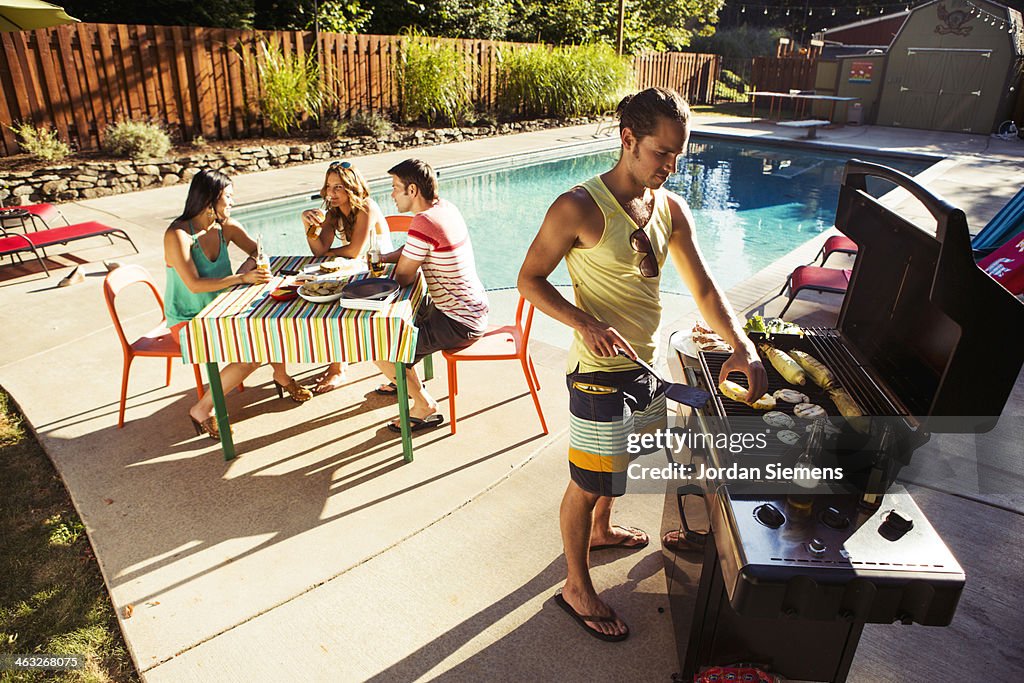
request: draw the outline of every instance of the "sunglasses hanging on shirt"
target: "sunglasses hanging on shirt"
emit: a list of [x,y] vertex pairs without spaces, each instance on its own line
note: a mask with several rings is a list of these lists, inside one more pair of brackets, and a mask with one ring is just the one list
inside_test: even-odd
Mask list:
[[641,275],[646,278],[653,278],[658,276],[659,272],[659,266],[656,259],[653,247],[646,233],[641,228],[637,228],[630,236],[630,244],[635,251],[644,255],[639,264],[639,270]]

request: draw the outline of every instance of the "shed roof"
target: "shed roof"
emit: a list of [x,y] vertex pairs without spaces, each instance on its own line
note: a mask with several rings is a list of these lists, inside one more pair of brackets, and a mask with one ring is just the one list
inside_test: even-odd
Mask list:
[[902,11],[895,13],[871,18],[827,29],[819,34],[822,40],[843,44],[878,47],[888,46],[912,11]]

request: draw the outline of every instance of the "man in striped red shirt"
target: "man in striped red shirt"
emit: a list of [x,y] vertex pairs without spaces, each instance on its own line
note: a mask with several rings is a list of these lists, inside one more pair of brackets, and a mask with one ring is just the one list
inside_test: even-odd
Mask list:
[[[419,331],[414,363],[436,351],[469,346],[486,330],[489,306],[486,294],[477,273],[471,242],[465,222],[457,207],[437,195],[437,179],[433,168],[421,160],[408,159],[387,171],[392,177],[392,196],[399,211],[415,213],[403,248],[382,256],[383,261],[397,264],[393,276],[403,287],[414,282],[422,271],[427,287],[428,299],[421,304],[416,323]],[[435,427],[443,422],[443,416],[437,413],[437,402],[426,390],[413,367],[409,367],[407,374],[409,394],[413,402],[409,412],[413,430]],[[394,364],[378,360],[378,365],[387,377],[393,381],[395,374]],[[394,393],[393,385],[384,385],[377,392]],[[388,426],[394,431],[400,431],[397,421]]]

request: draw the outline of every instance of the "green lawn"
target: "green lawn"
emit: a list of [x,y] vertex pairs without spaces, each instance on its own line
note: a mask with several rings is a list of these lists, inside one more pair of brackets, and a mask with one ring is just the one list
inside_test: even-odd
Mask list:
[[31,432],[22,423],[22,417],[6,393],[0,390],[0,660],[15,654],[83,655],[84,668],[64,672],[44,671],[0,670],[0,681],[138,681],[85,530],[56,471]]

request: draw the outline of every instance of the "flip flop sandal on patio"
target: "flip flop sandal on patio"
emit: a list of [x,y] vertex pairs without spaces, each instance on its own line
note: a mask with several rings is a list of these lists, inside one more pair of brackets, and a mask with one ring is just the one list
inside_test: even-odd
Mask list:
[[[409,418],[410,422],[410,431],[414,432],[418,431],[431,429],[441,425],[444,421],[443,415],[439,414],[434,414],[423,419],[412,417]],[[389,430],[397,433],[401,433],[401,427],[392,422],[387,425]]]
[[397,394],[397,388],[396,383],[392,382],[388,384],[380,386],[374,390],[376,394],[391,396]]
[[[627,527],[619,525],[613,525],[613,528],[621,529],[630,535],[615,543],[595,545],[590,547],[590,552],[601,550],[616,548],[631,550],[640,549],[646,547],[649,543],[649,537],[643,530],[633,527]],[[642,536],[645,540],[641,541],[636,540]]]
[[564,610],[590,635],[601,640],[609,642],[619,642],[624,640],[629,636],[628,625],[626,632],[618,635],[606,634],[595,630],[591,627],[587,625],[587,621],[595,623],[605,623],[618,621],[613,611],[612,616],[596,616],[582,615],[575,611],[564,598],[561,592],[555,594],[555,602]]

